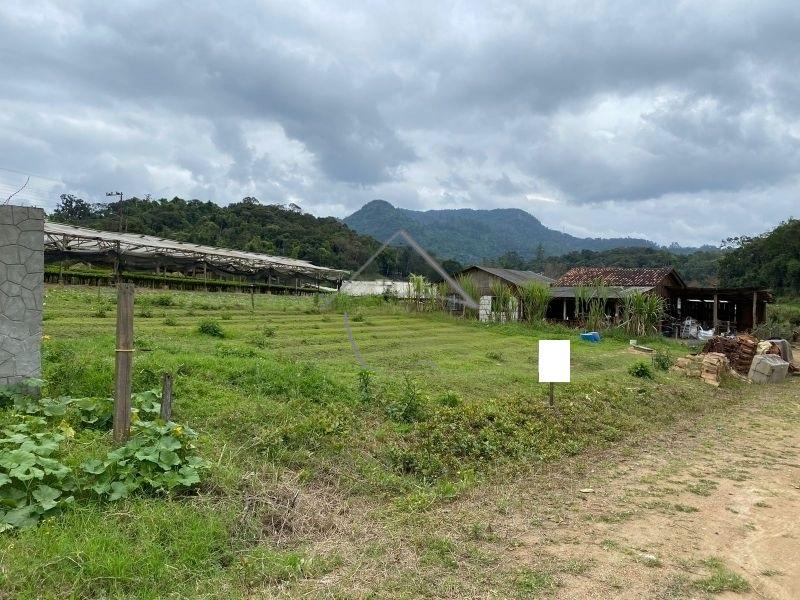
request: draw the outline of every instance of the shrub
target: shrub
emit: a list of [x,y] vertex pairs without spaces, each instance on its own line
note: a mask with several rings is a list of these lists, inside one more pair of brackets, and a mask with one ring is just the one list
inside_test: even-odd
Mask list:
[[652,379],[654,378],[654,374],[651,365],[644,361],[637,361],[631,365],[628,369],[628,373],[635,377],[641,378]]
[[358,383],[359,395],[362,402],[367,403],[372,403],[375,399],[375,393],[373,385],[374,373],[367,369],[360,369],[358,376]]
[[[122,498],[134,491],[165,493],[192,488],[200,482],[201,472],[208,468],[208,463],[197,455],[193,444],[196,434],[187,426],[173,422],[164,423],[158,419],[161,401],[157,391],[148,391],[132,395],[132,437],[125,445],[108,452],[105,458],[87,460],[74,470],[59,457],[60,441],[77,436],[76,430],[92,428],[107,430],[111,425],[113,402],[110,398],[40,398],[18,394],[14,396],[13,412],[4,412],[1,416],[10,416],[14,423],[0,433],[0,531],[35,526],[41,518],[90,493],[111,501]],[[86,446],[87,439],[96,442],[98,437],[88,437],[79,440],[79,445]]]
[[668,371],[672,365],[673,361],[672,357],[669,352],[665,351],[657,351],[653,357],[653,363],[656,368],[662,371]]
[[215,337],[224,338],[225,334],[219,323],[211,319],[202,319],[198,325],[198,332],[201,334]]
[[792,324],[788,321],[781,321],[774,317],[770,317],[766,322],[758,324],[753,330],[753,334],[760,339],[784,339],[791,340],[793,336],[793,329]]
[[437,403],[443,406],[451,407],[455,407],[461,405],[462,400],[458,393],[452,390],[448,390],[436,399]]
[[390,401],[386,406],[386,411],[389,418],[395,422],[409,423],[420,420],[423,416],[424,412],[424,405],[427,399],[417,383],[411,377],[405,377],[403,388],[399,396]]
[[175,299],[172,295],[168,294],[156,294],[154,295],[148,295],[142,297],[142,303],[152,306],[166,307],[170,307],[176,305]]
[[250,342],[257,347],[263,349],[269,346],[269,339],[273,337],[277,334],[277,328],[274,326],[264,325],[261,329],[253,334],[249,339]]

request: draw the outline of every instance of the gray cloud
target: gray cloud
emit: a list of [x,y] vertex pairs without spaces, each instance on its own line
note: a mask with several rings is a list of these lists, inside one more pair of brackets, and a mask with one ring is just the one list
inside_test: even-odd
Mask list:
[[[647,236],[663,242],[702,243],[772,225],[797,208],[800,155],[800,6],[792,1],[675,3],[608,2],[458,3],[379,4],[357,9],[351,3],[133,2],[10,0],[0,5],[0,74],[5,82],[0,101],[0,167],[46,175],[29,189],[29,201],[52,207],[61,191],[71,190],[96,200],[113,187],[134,194],[194,196],[226,203],[250,194],[274,202],[294,201],[314,213],[344,215],[376,196],[413,208],[517,206],[531,211],[548,224],[577,234]],[[741,215],[756,199],[771,202],[770,217],[741,221]],[[695,211],[694,218],[653,221],[653,212]],[[16,184],[20,174],[0,170],[0,190]],[[714,217],[713,230],[702,224]]]

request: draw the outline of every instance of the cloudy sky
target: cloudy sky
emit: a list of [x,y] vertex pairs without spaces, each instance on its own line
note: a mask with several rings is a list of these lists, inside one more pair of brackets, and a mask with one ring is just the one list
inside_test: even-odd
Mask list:
[[268,203],[295,202],[313,214],[345,216],[373,197],[412,209],[520,207],[550,226],[576,235],[648,237],[662,243],[701,244],[737,234],[760,232],[793,215],[800,217],[800,5],[797,1],[577,2],[354,2],[80,1],[3,0],[0,8],[0,192],[5,197],[25,182],[27,172],[36,175],[17,199],[51,209],[65,190],[99,202],[110,189],[136,195],[193,197],[225,204],[251,194]]

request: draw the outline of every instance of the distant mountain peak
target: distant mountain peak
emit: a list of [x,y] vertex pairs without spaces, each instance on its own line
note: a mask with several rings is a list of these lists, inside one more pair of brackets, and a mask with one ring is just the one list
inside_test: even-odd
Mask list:
[[534,257],[541,247],[547,255],[557,255],[576,250],[605,250],[618,247],[656,247],[648,240],[631,238],[593,239],[580,238],[547,228],[533,215],[519,208],[473,209],[465,208],[418,211],[396,207],[385,200],[376,199],[367,203],[343,221],[358,233],[367,234],[384,241],[399,229],[406,229],[419,243],[442,259],[454,259],[461,262],[475,263],[494,258],[512,250],[525,257]]

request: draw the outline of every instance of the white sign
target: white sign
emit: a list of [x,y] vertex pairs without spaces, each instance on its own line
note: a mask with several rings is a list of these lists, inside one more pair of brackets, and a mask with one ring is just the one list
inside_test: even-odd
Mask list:
[[570,383],[570,340],[539,340],[539,355],[538,359],[539,375],[539,383],[545,383],[555,382],[560,383]]

